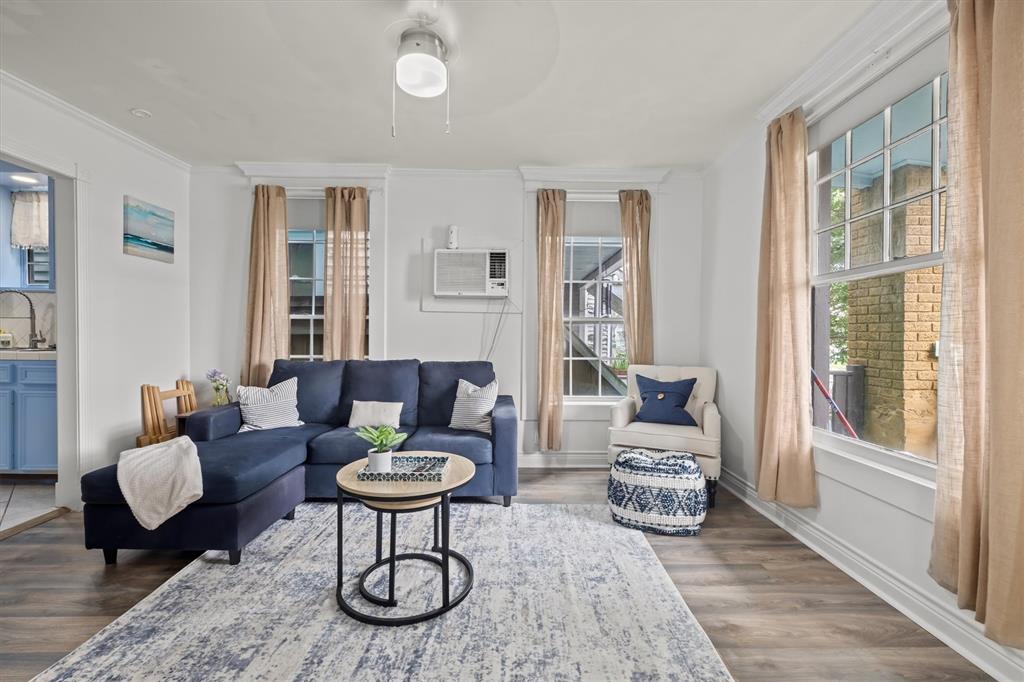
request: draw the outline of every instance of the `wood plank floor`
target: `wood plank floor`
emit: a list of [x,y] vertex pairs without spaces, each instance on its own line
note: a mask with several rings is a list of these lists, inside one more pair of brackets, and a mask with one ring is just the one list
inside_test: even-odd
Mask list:
[[[729,493],[719,490],[718,506],[709,516],[701,536],[694,538],[647,537],[689,606],[737,680],[978,680],[991,678]],[[82,548],[82,515],[70,513],[0,542],[0,681],[29,679],[123,613],[194,558],[195,554],[121,551],[118,566],[106,567],[99,552]],[[598,470],[529,470],[522,472],[518,503],[605,503],[606,472]]]

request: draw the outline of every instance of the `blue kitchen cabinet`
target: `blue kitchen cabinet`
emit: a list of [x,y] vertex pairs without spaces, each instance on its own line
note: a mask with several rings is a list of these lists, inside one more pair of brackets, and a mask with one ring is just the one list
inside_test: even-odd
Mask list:
[[57,471],[57,421],[56,362],[51,360],[18,361],[0,361],[0,471],[42,472]]
[[14,412],[15,394],[12,388],[0,388],[0,471],[10,470],[14,468],[14,433],[15,429]]

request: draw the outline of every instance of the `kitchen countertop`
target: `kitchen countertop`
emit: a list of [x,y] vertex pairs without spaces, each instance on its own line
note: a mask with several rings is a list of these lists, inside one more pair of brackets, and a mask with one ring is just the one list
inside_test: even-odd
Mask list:
[[6,360],[10,361],[14,360],[19,361],[38,361],[47,360],[52,361],[57,359],[57,350],[47,350],[43,351],[19,349],[4,349],[0,351],[0,361]]

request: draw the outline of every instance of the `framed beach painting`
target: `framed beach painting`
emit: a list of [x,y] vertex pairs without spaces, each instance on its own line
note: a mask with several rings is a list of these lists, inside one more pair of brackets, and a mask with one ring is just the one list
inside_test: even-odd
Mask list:
[[169,263],[174,263],[174,212],[135,198],[124,195],[123,243],[123,253]]

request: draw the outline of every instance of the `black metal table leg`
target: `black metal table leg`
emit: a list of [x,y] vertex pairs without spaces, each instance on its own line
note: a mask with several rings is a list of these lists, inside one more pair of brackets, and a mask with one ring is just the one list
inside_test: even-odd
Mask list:
[[449,545],[450,505],[450,494],[447,494],[442,497],[442,588],[443,606],[448,607],[450,603],[450,587],[449,583],[450,579],[449,561],[450,549]]
[[441,552],[440,539],[440,506],[435,506],[433,509],[433,545],[431,551],[439,553]]
[[345,579],[345,565],[344,561],[345,555],[344,549],[345,545],[345,531],[344,516],[342,508],[342,500],[341,489],[339,486],[338,491],[338,599],[341,600],[341,587],[344,583]]
[[389,567],[389,595],[388,600],[392,605],[397,603],[395,600],[395,583],[396,561],[396,520],[397,516],[393,511],[390,516],[390,544]]
[[382,560],[382,523],[383,513],[377,510],[376,515],[376,561],[379,562]]

